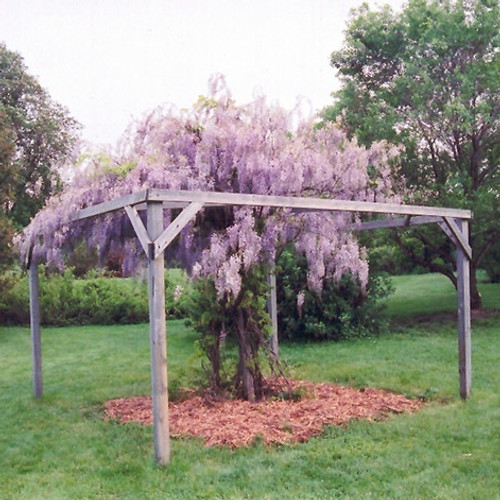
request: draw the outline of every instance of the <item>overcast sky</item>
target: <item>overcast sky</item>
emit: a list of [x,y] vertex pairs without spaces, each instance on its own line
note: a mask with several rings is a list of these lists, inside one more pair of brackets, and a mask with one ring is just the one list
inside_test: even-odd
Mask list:
[[[201,94],[207,94],[207,83],[212,74],[223,73],[233,96],[240,105],[250,101],[257,92],[287,108],[292,108],[301,97],[313,113],[331,102],[330,94],[336,87],[335,73],[328,63],[331,52],[341,46],[349,10],[362,4],[362,0],[1,0],[0,41],[23,56],[29,70],[49,92],[53,99],[67,107],[72,115],[83,125],[82,138],[95,144],[115,144],[129,123],[159,105],[169,103],[181,108],[191,106]],[[398,9],[403,0],[368,1],[372,6],[388,3]]]

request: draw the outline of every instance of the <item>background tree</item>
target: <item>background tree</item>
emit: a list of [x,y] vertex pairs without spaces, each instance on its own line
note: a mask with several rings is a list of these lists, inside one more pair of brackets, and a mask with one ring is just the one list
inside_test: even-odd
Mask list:
[[12,256],[11,245],[13,233],[13,228],[11,222],[7,216],[7,201],[10,197],[10,191],[11,187],[14,183],[15,173],[12,164],[12,159],[14,152],[14,147],[10,129],[8,125],[6,116],[2,109],[0,109],[0,199],[3,203],[0,207],[0,274],[12,262]]
[[73,149],[76,138],[77,123],[62,106],[54,102],[33,76],[29,74],[21,56],[15,52],[8,50],[4,44],[0,43],[0,216],[9,219],[16,229],[26,226],[47,200],[60,186],[60,178],[58,170],[68,158]]
[[[90,248],[98,248],[101,255],[125,246],[123,265],[127,270],[132,270],[143,253],[136,239],[126,230],[127,218],[122,213],[69,224],[69,217],[78,209],[147,188],[179,189],[294,196],[315,196],[368,201],[399,200],[392,192],[391,174],[388,162],[394,151],[381,142],[366,148],[350,142],[338,128],[331,124],[318,130],[312,121],[297,122],[295,115],[275,106],[269,106],[263,97],[241,107],[234,103],[222,79],[215,78],[209,96],[201,99],[191,111],[158,110],[136,125],[123,145],[123,153],[112,162],[99,163],[76,177],[73,183],[62,195],[51,199],[26,230],[23,245],[24,253],[33,247],[33,258],[43,258],[51,265],[61,265],[82,238]],[[213,349],[225,335],[234,335],[240,356],[232,382],[239,395],[250,400],[258,398],[262,390],[262,375],[258,358],[265,336],[262,314],[262,281],[288,241],[293,241],[306,260],[308,286],[319,290],[325,279],[338,279],[348,271],[364,286],[368,280],[368,268],[362,251],[350,231],[354,216],[348,213],[300,213],[267,207],[206,207],[181,234],[176,244],[170,247],[168,257],[184,264],[194,275],[211,281],[216,303],[211,306],[199,323],[208,327],[214,340],[206,343],[216,364],[218,358]],[[176,215],[176,211],[165,211],[166,223]]]
[[[343,48],[332,54],[331,64],[337,69],[343,85],[335,95],[335,103],[323,112],[324,119],[339,121],[350,137],[355,137],[366,146],[383,139],[404,147],[401,157],[401,166],[414,202],[472,209],[476,215],[471,231],[471,244],[473,249],[471,293],[473,307],[479,307],[481,302],[477,288],[476,273],[485,255],[499,241],[500,153],[499,117],[500,109],[500,23],[499,4],[497,0],[410,0],[405,8],[396,14],[387,6],[374,12],[365,4],[353,14],[348,26]],[[425,229],[415,230],[419,245],[397,235],[399,244],[415,263],[444,274],[456,285],[453,249],[439,230]]]

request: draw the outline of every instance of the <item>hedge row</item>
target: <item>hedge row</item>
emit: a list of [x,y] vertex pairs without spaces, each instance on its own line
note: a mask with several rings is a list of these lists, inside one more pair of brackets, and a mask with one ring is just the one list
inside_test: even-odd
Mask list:
[[[147,284],[145,280],[128,278],[110,278],[96,275],[77,280],[70,269],[62,275],[52,274],[47,275],[42,267],[40,271],[40,301],[41,321],[43,325],[52,326],[95,324],[126,324],[147,322],[149,318]],[[0,323],[5,324],[29,324],[29,292],[28,279],[25,274],[14,274],[2,279],[3,292],[0,301]],[[168,318],[180,318],[186,315],[186,294],[185,289],[189,286],[186,278],[182,273],[175,271],[166,273],[166,309]]]

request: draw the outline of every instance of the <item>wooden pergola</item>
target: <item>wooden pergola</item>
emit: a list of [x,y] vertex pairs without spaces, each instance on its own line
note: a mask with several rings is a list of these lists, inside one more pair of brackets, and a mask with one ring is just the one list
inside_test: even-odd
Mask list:
[[[167,247],[203,207],[218,206],[256,206],[293,209],[299,211],[339,211],[391,215],[396,217],[362,223],[355,226],[353,230],[401,227],[435,223],[444,231],[456,247],[458,291],[458,359],[460,395],[464,400],[470,396],[471,384],[471,327],[470,304],[470,263],[472,252],[469,242],[469,221],[472,217],[471,211],[459,209],[313,198],[304,198],[230,193],[149,189],[83,209],[71,219],[75,221],[125,209],[148,260],[149,318],[155,459],[161,465],[169,464],[170,458],[166,342],[165,293],[164,276],[164,253]],[[38,291],[38,263],[32,258],[29,263],[31,327],[34,397],[42,397],[42,366],[40,321]],[[163,209],[181,209],[180,214],[164,229]],[[274,330],[272,347],[277,353],[277,336],[276,309],[274,305],[271,309]],[[147,222],[145,226],[139,214],[140,209],[147,209]],[[271,277],[271,288],[275,290],[275,283]]]

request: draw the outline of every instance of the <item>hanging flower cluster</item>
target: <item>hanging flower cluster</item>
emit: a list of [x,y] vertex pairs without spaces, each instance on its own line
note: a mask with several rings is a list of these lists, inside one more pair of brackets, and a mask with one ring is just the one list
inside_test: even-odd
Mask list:
[[[71,185],[59,196],[51,200],[26,230],[20,242],[23,253],[31,251],[34,258],[46,260],[49,264],[61,266],[78,241],[84,240],[103,255],[110,250],[123,249],[125,255],[124,266],[132,270],[142,253],[140,246],[126,231],[126,219],[123,214],[114,213],[81,221],[71,221],[71,217],[80,209],[148,188],[195,190],[367,201],[399,201],[393,190],[390,161],[398,152],[381,142],[368,149],[348,140],[333,123],[318,129],[313,120],[298,121],[294,113],[267,103],[263,96],[244,106],[235,105],[222,77],[213,78],[208,97],[200,99],[190,112],[159,108],[132,128],[122,142],[120,153],[110,157],[97,159],[75,176]],[[295,212],[291,210],[257,207],[223,207],[203,210],[183,232],[175,248],[176,255],[197,275],[213,277],[219,295],[237,296],[245,273],[257,262],[274,263],[276,252],[291,240],[307,257],[309,287],[320,288],[325,277],[338,278],[348,270],[366,284],[368,269],[363,253],[349,230],[356,217],[351,213]],[[165,225],[173,215],[165,210]]]

